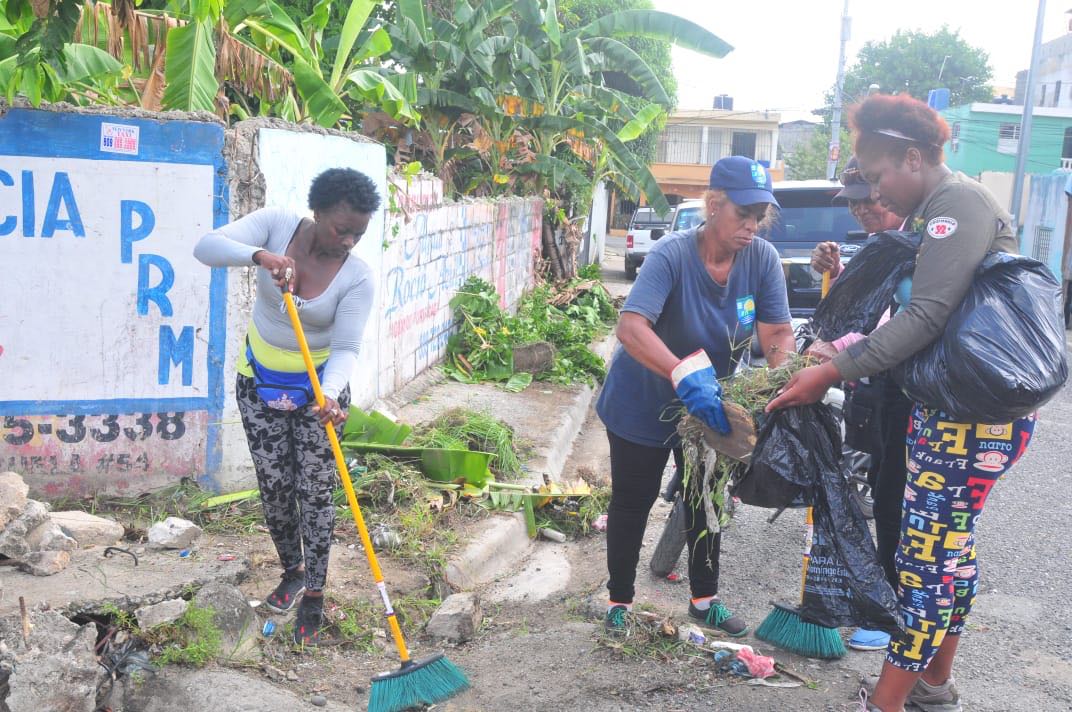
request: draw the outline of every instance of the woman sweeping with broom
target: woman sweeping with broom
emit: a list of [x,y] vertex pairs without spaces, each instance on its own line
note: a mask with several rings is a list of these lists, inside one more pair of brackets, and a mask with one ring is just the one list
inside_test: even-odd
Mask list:
[[[717,378],[728,376],[755,336],[772,366],[778,366],[795,348],[783,272],[775,248],[755,234],[768,224],[776,204],[768,171],[753,159],[737,156],[720,159],[713,168],[704,201],[707,221],[701,226],[663,237],[648,257],[624,306],[616,332],[622,346],[615,355],[597,405],[610,445],[612,492],[608,513],[607,546],[609,604],[604,627],[614,636],[627,631],[627,612],[633,604],[636,569],[648,514],[658,494],[665,464],[678,441],[674,411],[682,402],[688,412],[722,434],[730,432]],[[734,636],[744,635],[748,628],[718,597],[720,535],[709,532],[698,478],[693,477],[686,491],[690,587],[692,595],[687,611],[691,617]]]
[[[350,252],[361,238],[381,201],[373,181],[357,170],[337,168],[323,172],[312,181],[308,200],[313,219],[285,209],[268,207],[253,212],[202,237],[195,249],[195,257],[211,267],[257,266],[257,291],[247,336],[238,358],[236,396],[257,477],[265,518],[283,569],[279,585],[265,598],[265,605],[280,613],[298,606],[293,636],[295,644],[316,646],[322,624],[323,596],[335,518],[335,465],[324,425],[342,426],[349,401],[349,380],[354,368],[374,294],[371,268]],[[282,289],[293,291],[323,384],[325,407],[317,407],[294,330],[284,309]]]
[[[861,689],[862,711],[901,712],[907,702],[926,711],[953,711],[962,709],[950,671],[979,582],[973,531],[991,488],[1025,451],[1034,427],[1034,415],[998,425],[956,422],[932,404],[915,402],[908,432],[907,484],[905,489],[900,541],[896,556],[904,634],[893,636],[879,680]],[[951,316],[970,289],[978,266],[989,251],[1016,252],[1017,244],[1010,216],[980,184],[945,167],[941,148],[950,136],[948,125],[931,108],[907,95],[870,97],[857,107],[852,117],[856,152],[864,179],[871,185],[871,197],[896,214],[909,216],[909,224],[923,233],[909,301],[889,322],[826,363],[797,372],[767,410],[817,402],[832,384],[885,371],[912,357],[941,336]],[[1016,444],[1010,455],[993,458],[989,453],[1003,443]]]

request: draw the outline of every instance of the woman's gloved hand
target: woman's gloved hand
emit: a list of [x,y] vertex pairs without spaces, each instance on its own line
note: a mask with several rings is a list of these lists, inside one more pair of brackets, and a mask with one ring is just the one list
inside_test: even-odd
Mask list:
[[731,429],[723,407],[721,386],[717,380],[717,375],[706,352],[701,349],[681,360],[671,372],[671,380],[677,394],[690,414],[704,422],[707,426],[724,435],[729,434]]

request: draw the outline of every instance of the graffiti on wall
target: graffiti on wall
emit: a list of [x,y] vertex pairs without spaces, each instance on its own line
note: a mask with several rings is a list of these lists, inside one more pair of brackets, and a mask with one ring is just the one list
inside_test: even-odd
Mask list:
[[93,487],[93,482],[110,477],[109,488],[142,487],[148,478],[209,477],[218,469],[217,427],[222,406],[223,351],[226,327],[226,272],[203,267],[192,256],[193,245],[203,233],[227,221],[227,197],[222,126],[181,120],[168,122],[14,109],[0,118],[0,264],[15,265],[0,282],[0,302],[16,306],[0,314],[0,468],[21,471],[38,489],[60,493]]
[[384,320],[380,331],[381,394],[389,393],[444,356],[453,323],[449,301],[470,276],[475,275],[496,286],[503,308],[513,307],[533,280],[534,250],[538,248],[542,204],[537,200],[509,201],[456,204],[415,212],[408,223],[399,220],[400,230],[385,256],[381,287]]

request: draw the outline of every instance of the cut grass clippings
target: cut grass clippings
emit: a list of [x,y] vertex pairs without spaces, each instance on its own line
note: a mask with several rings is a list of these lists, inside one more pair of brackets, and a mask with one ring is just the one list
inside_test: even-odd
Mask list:
[[491,453],[496,456],[490,466],[496,476],[508,480],[518,478],[521,474],[521,463],[514,433],[511,428],[488,414],[460,408],[455,408],[441,415],[426,425],[418,428],[409,441],[413,446],[454,449],[463,449]]

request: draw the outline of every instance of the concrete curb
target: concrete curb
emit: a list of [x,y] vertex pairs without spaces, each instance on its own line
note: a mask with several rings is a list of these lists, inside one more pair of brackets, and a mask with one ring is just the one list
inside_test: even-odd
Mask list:
[[[468,531],[471,540],[463,549],[448,560],[445,573],[446,580],[455,590],[468,591],[492,582],[511,572],[527,558],[534,543],[528,538],[522,516],[516,514],[513,518],[494,517]],[[551,434],[543,453],[525,463],[529,476],[525,484],[541,484],[544,473],[552,479],[559,479],[578,435],[584,424],[597,391],[596,387],[584,386],[573,398],[565,412],[563,419]],[[613,333],[593,346],[593,350],[608,364],[618,342]]]

